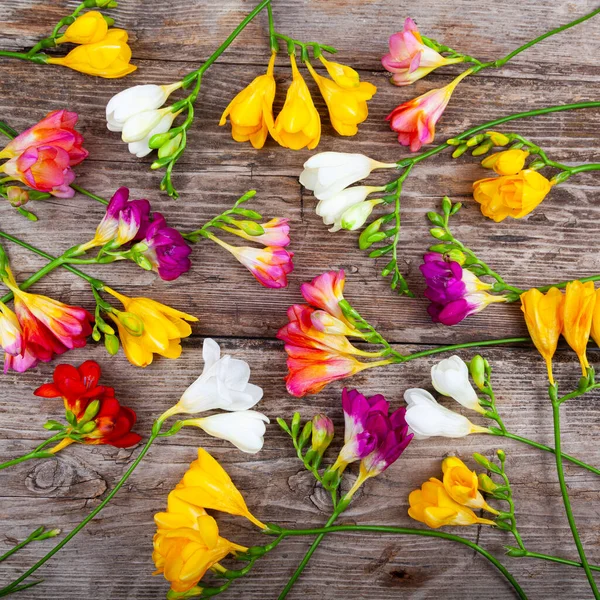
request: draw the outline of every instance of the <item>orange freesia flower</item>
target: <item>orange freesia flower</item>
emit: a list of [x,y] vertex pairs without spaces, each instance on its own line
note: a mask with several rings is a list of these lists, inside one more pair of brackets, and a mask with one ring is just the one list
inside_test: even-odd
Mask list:
[[589,364],[586,354],[587,344],[589,339],[596,300],[596,294],[593,282],[583,283],[577,280],[567,283],[564,304],[564,316],[563,335],[568,344],[577,353],[582,369],[582,375],[586,375]]
[[559,338],[563,328],[563,311],[564,297],[561,291],[553,287],[545,294],[534,288],[521,295],[521,306],[530,335],[538,351],[546,362],[550,384],[555,384],[552,372],[552,358],[555,352]]

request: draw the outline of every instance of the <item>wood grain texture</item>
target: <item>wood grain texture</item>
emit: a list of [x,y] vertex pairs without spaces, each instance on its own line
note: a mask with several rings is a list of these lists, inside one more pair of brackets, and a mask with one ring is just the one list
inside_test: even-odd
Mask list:
[[[128,263],[88,270],[129,295],[148,295],[200,317],[179,361],[158,360],[145,370],[135,370],[120,354],[112,359],[94,345],[63,357],[71,365],[95,358],[122,402],[138,411],[140,433],[147,435],[154,418],[172,404],[202,369],[201,346],[205,336],[215,337],[225,351],[250,362],[254,381],[266,390],[260,408],[270,417],[326,412],[333,418],[339,434],[328,456],[334,457],[341,444],[340,382],[301,402],[288,396],[284,387],[285,353],[274,336],[290,304],[300,300],[299,284],[328,269],[346,269],[346,297],[397,347],[406,352],[440,344],[525,334],[517,306],[494,306],[451,329],[430,324],[418,266],[428,241],[426,215],[446,193],[466,205],[454,222],[457,234],[511,282],[522,287],[600,273],[600,215],[595,174],[581,174],[554,191],[529,218],[494,225],[482,217],[470,196],[471,183],[484,172],[470,156],[452,162],[445,153],[414,168],[403,193],[402,265],[416,299],[397,298],[377,275],[385,261],[373,261],[358,249],[354,232],[328,233],[314,212],[315,200],[296,180],[309,151],[290,152],[269,141],[260,153],[231,139],[229,129],[217,127],[218,118],[232,96],[267,66],[266,16],[259,17],[206,74],[187,150],[174,177],[182,198],[177,203],[156,191],[161,175],[148,170],[151,158],[136,160],[105,126],[103,109],[110,96],[129,84],[168,82],[184,75],[209,55],[254,3],[249,0],[206,2],[124,0],[111,15],[130,32],[137,71],[124,81],[94,79],[75,73],[2,59],[0,74],[0,118],[21,130],[56,107],[77,110],[90,157],[76,169],[80,185],[108,198],[119,184],[130,186],[133,197],[146,197],[177,227],[193,230],[249,189],[259,191],[251,206],[266,215],[291,218],[296,268],[285,291],[263,290],[218,247],[202,241],[194,250],[194,270],[170,285]],[[158,442],[115,500],[74,540],[39,572],[45,583],[21,594],[25,600],[143,600],[165,597],[165,580],[151,577],[152,515],[165,507],[167,493],[181,477],[201,444],[222,462],[259,518],[291,526],[320,526],[330,513],[326,496],[300,467],[284,433],[274,423],[268,426],[264,451],[247,457],[226,444],[191,430]],[[594,9],[595,2],[508,0],[504,3],[424,0],[418,4],[388,0],[274,0],[276,26],[280,32],[337,46],[340,60],[359,69],[363,78],[379,86],[368,117],[355,138],[340,138],[329,127],[323,102],[315,93],[316,106],[324,117],[320,150],[355,151],[386,161],[406,156],[383,119],[396,104],[448,82],[459,66],[436,73],[406,90],[390,86],[380,63],[389,37],[410,13],[425,33],[486,60],[498,57],[548,29]],[[336,534],[325,539],[289,598],[454,600],[514,598],[512,591],[488,562],[464,548],[426,538]],[[461,440],[436,439],[411,444],[396,466],[366,485],[340,522],[414,526],[406,514],[408,493],[429,477],[440,475],[440,458],[454,453],[466,460],[475,450],[490,456],[498,446],[506,449],[515,490],[519,526],[529,549],[575,558],[551,455],[492,436],[474,436]],[[600,20],[595,19],[527,51],[499,71],[488,70],[460,84],[438,127],[438,141],[466,128],[520,110],[600,97]],[[71,530],[113,487],[139,450],[72,446],[54,460],[26,463],[0,473],[0,553],[41,524]],[[551,411],[544,387],[544,368],[536,353],[525,345],[485,351],[493,365],[500,410],[510,430],[552,445]],[[60,402],[35,398],[31,392],[51,376],[55,362],[22,375],[0,377],[0,461],[25,453],[45,438],[44,421],[61,416]],[[89,237],[102,214],[103,208],[80,195],[72,200],[52,200],[32,207],[41,220],[31,224],[7,206],[0,207],[0,227],[55,254]],[[505,128],[535,139],[554,159],[567,162],[599,161],[600,111],[580,111],[523,120]],[[65,0],[5,0],[0,3],[1,49],[27,48],[67,11]],[[531,560],[502,558],[532,600],[592,598],[582,571]],[[293,539],[256,565],[251,575],[230,588],[223,599],[275,599],[307,548],[308,539]],[[596,393],[563,406],[565,451],[600,465],[600,411]],[[600,564],[599,479],[577,467],[567,466],[567,479],[578,524],[591,561]],[[407,387],[428,387],[432,358],[371,371],[346,382],[366,393],[385,393],[397,407]],[[85,282],[58,270],[35,286],[35,290],[91,309],[92,299]],[[1,583],[11,580],[52,546],[52,540],[31,546],[0,566]],[[223,535],[243,544],[261,543],[264,539],[240,519],[218,517]],[[501,557],[509,536],[484,527],[459,531]],[[575,387],[579,370],[571,351],[559,350],[555,372],[564,390]],[[7,245],[17,276],[22,280],[45,263],[13,244]],[[278,59],[276,110],[283,102],[290,72],[283,57]],[[600,353],[592,349],[589,359],[597,366]],[[379,172],[372,180],[384,183],[389,175]]]

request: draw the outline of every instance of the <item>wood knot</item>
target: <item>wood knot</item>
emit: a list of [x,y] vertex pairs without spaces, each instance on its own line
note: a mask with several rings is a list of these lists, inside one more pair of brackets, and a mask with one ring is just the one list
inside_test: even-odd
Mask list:
[[72,457],[58,457],[54,459],[46,459],[38,462],[26,478],[25,483],[27,489],[36,494],[47,497],[94,498],[99,496],[106,491],[107,485],[103,478],[97,473],[79,463]]

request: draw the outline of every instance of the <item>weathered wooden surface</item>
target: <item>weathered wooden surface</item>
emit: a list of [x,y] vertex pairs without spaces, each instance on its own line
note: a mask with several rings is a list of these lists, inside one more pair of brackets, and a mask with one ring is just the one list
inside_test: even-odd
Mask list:
[[[72,364],[96,358],[122,402],[138,411],[140,433],[147,433],[154,418],[172,404],[200,371],[202,338],[213,335],[227,351],[251,363],[254,382],[266,388],[260,408],[271,417],[328,412],[341,434],[340,383],[305,401],[289,397],[284,388],[285,354],[273,335],[285,321],[285,308],[299,299],[298,284],[327,269],[344,268],[348,274],[347,297],[389,340],[410,351],[430,345],[525,334],[516,306],[495,306],[449,330],[429,323],[418,266],[426,243],[426,211],[436,207],[444,193],[467,204],[455,223],[460,236],[515,284],[525,286],[600,272],[597,176],[582,174],[557,190],[527,219],[494,225],[483,219],[470,197],[470,184],[483,173],[476,161],[465,157],[454,163],[444,154],[416,167],[403,194],[403,264],[416,300],[395,297],[377,275],[376,264],[357,248],[355,233],[328,234],[314,211],[315,200],[298,185],[297,176],[310,152],[293,153],[270,143],[260,152],[231,140],[228,129],[217,127],[218,117],[234,93],[263,70],[267,63],[266,16],[259,17],[206,75],[189,146],[174,175],[182,198],[176,203],[156,191],[161,175],[147,170],[151,159],[136,160],[104,125],[104,106],[113,93],[135,83],[165,83],[187,73],[211,52],[254,4],[248,1],[158,3],[126,0],[111,15],[130,32],[137,71],[124,81],[97,80],[68,71],[3,60],[0,75],[0,117],[21,130],[54,108],[77,110],[90,156],[77,170],[80,184],[106,197],[119,185],[129,185],[134,197],[147,197],[176,226],[193,229],[252,187],[260,192],[252,204],[266,215],[291,218],[296,267],[287,290],[266,291],[217,247],[202,242],[195,251],[193,272],[169,285],[130,264],[92,270],[128,295],[146,294],[200,317],[179,361],[158,360],[146,370],[134,370],[121,355],[111,359],[94,345],[63,357]],[[181,477],[200,443],[222,461],[260,519],[293,526],[319,526],[330,514],[326,497],[300,467],[284,434],[271,423],[263,452],[251,458],[216,440],[188,431],[159,442],[109,507],[38,574],[46,581],[21,595],[29,600],[146,599],[163,597],[168,585],[160,578],[151,578],[152,514],[164,508],[168,491]],[[449,81],[454,66],[404,90],[390,86],[379,62],[388,40],[409,12],[427,34],[482,58],[498,57],[545,30],[593,9],[595,1],[542,3],[532,0],[472,3],[467,0],[408,2],[346,0],[301,2],[274,0],[276,27],[284,33],[337,46],[341,61],[360,68],[362,77],[379,85],[367,121],[354,139],[336,137],[325,117],[320,150],[359,151],[386,161],[406,155],[382,118],[399,102]],[[289,598],[513,598],[513,593],[490,564],[463,548],[423,538],[335,535],[324,541]],[[499,446],[507,449],[521,532],[529,549],[575,558],[551,456],[517,444],[481,436],[458,440],[437,439],[412,444],[394,468],[366,484],[342,522],[414,525],[406,515],[407,493],[429,477],[438,476],[441,457],[453,452],[466,459],[475,451],[490,455]],[[539,45],[498,71],[488,71],[459,85],[438,129],[438,140],[515,110],[598,98],[600,90],[599,45],[600,21],[592,21]],[[120,478],[137,451],[72,446],[55,461],[23,464],[2,473],[0,491],[0,553],[40,524],[71,530]],[[501,412],[512,431],[552,444],[552,426],[541,361],[531,348],[506,347],[485,352],[493,364]],[[0,378],[0,456],[3,460],[25,453],[44,438],[43,422],[62,413],[58,401],[36,399],[31,392],[52,375],[53,363],[24,374]],[[56,254],[92,233],[103,209],[84,197],[34,206],[41,221],[32,225],[5,206],[0,211],[1,227]],[[581,111],[520,121],[511,128],[535,140],[562,162],[598,161],[599,111]],[[65,1],[4,0],[0,7],[2,49],[28,47],[66,12]],[[533,600],[591,598],[583,573],[574,568],[506,558],[505,562]],[[229,589],[224,598],[274,599],[306,550],[308,539],[294,539],[257,564],[251,575]],[[563,409],[565,450],[599,465],[600,412],[594,395],[570,403]],[[598,478],[569,465],[567,475],[574,510],[590,560],[600,564]],[[398,406],[407,387],[429,385],[430,359],[368,372],[347,382],[367,393],[382,392]],[[66,301],[92,307],[87,284],[67,273],[57,271],[34,288]],[[46,542],[31,546],[1,566],[1,582],[8,582],[52,546]],[[218,517],[224,535],[246,545],[263,541],[243,521]],[[500,556],[509,538],[503,532],[474,528],[460,531]],[[574,387],[579,372],[571,351],[558,352],[556,372],[564,390]],[[17,274],[22,279],[44,264],[40,259],[11,245],[7,246]],[[278,62],[276,107],[281,106],[289,73],[283,57]]]

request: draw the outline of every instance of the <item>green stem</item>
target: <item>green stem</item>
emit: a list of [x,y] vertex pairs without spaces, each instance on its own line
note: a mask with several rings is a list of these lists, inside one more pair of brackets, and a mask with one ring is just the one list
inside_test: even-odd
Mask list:
[[582,172],[600,170],[600,164],[596,163],[589,163],[567,169],[570,175]]
[[[588,101],[590,102],[573,103],[569,104],[552,106],[513,114],[502,117],[471,128],[456,136],[452,139],[459,140],[467,138],[479,132],[513,120],[557,112],[580,109],[592,108],[596,108],[600,107],[600,101]],[[416,156],[403,159],[397,162],[398,168],[403,168],[409,165],[414,164],[441,152],[451,146],[446,142]]]
[[[498,430],[491,429],[493,434],[501,437],[505,437],[528,445],[553,454],[556,454],[555,448],[542,444],[530,439],[508,432],[502,432]],[[600,470],[570,455],[561,452],[562,458],[591,472],[597,475],[600,475]]]
[[531,342],[531,339],[527,337],[517,337],[513,338],[506,338],[482,341],[470,342],[444,346],[422,351],[407,355],[403,355],[402,360],[397,359],[397,362],[404,362],[422,357],[465,348],[490,346],[504,344],[527,342]]
[[[582,568],[583,566],[581,562],[571,560],[549,555],[541,553],[533,552],[526,550],[522,556],[531,558],[535,558],[553,562]],[[589,565],[589,568],[594,571],[600,571],[600,566],[594,565]]]
[[99,505],[92,511],[68,534],[56,546],[34,565],[22,575],[13,582],[0,590],[0,597],[11,594],[15,588],[42,566],[60,550],[88,524],[112,499],[117,493],[140,463],[159,434],[164,422],[159,419],[155,423],[152,429],[152,433],[147,442],[136,459],[131,465],[120,480]]
[[277,39],[276,33],[274,27],[274,23],[272,7],[270,1],[267,7],[268,17],[269,31],[269,35],[270,47],[271,51],[277,53],[279,50],[279,45]]
[[559,33],[577,25],[595,16],[600,13],[600,7],[581,17],[562,26],[560,26],[545,33],[530,41],[514,50],[504,57],[493,62],[490,66],[500,67],[520,53],[526,50],[541,41],[551,36]]
[[[326,535],[327,531],[324,532],[320,531],[307,552],[293,574],[280,594],[277,600],[284,600],[301,574],[312,556]],[[342,500],[337,506],[329,519],[325,525],[325,528],[330,527],[337,519],[340,514],[347,507],[347,503]],[[313,533],[308,530],[303,530],[307,533]]]
[[43,54],[27,55],[29,54],[21,52],[5,51],[0,51],[0,57],[6,57],[15,58],[32,62],[38,64],[47,64],[48,59],[49,57],[47,55]]
[[[51,262],[29,278],[24,283],[20,285],[20,289],[26,289],[32,285],[48,273],[59,266],[61,266],[88,282],[91,286],[97,289],[101,289],[105,285],[100,280],[96,279],[69,265],[65,264],[65,256],[55,257],[7,233],[0,231],[0,237],[13,242],[29,250],[30,251],[51,261]],[[13,296],[12,292],[0,299],[0,302],[7,303]]]
[[42,451],[38,452],[34,451],[22,456],[5,462],[0,464],[0,470],[19,464],[28,460],[35,459],[50,458],[52,455],[48,452]]
[[291,536],[312,535],[319,535],[319,539],[325,535],[331,533],[352,531],[386,533],[391,534],[414,535],[444,539],[462,544],[474,550],[483,556],[493,564],[504,576],[509,582],[515,590],[518,596],[523,600],[527,600],[527,597],[522,589],[515,579],[505,567],[491,554],[477,544],[467,539],[453,534],[432,530],[384,526],[360,525],[340,525],[338,526],[326,526],[322,528],[293,530],[282,530],[281,534],[285,537]]
[[566,484],[562,459],[560,424],[560,402],[557,398],[553,398],[552,402],[555,444],[555,453],[557,473],[565,510],[574,541],[577,548],[580,559],[595,599],[600,600],[600,595],[584,550],[577,528],[573,514]]
[[80,186],[75,184],[71,184],[70,187],[79,192],[105,205],[109,205],[109,201],[96,195],[91,192]]
[[271,0],[262,0],[238,25],[225,40],[215,51],[200,68],[186,76],[187,80],[195,74],[199,75],[201,77],[206,70],[213,64],[243,30],[262,10],[270,4]]
[[[538,291],[544,292],[548,291],[552,287],[563,289],[573,280],[565,281],[544,286],[537,287]],[[583,283],[587,282],[592,281],[592,282],[600,280],[600,273],[595,275],[579,279]]]

